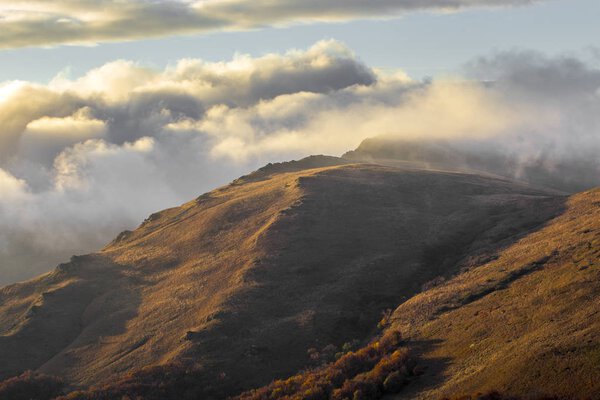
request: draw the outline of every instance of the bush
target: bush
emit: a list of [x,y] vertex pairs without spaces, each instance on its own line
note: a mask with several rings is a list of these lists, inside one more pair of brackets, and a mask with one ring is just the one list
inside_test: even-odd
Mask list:
[[[405,378],[413,371],[414,363],[409,356],[408,350],[402,346],[401,334],[394,331],[389,331],[375,341],[355,351],[350,350],[354,343],[344,347],[348,352],[340,356],[337,360],[303,372],[284,380],[278,380],[265,387],[238,395],[238,400],[354,400],[371,400],[380,398],[386,392],[391,392],[394,372],[398,372]],[[146,368],[138,372],[127,375],[109,384],[70,393],[56,400],[170,400],[223,399],[239,390],[227,376],[221,373],[207,371],[201,368],[180,363]],[[4,392],[0,392],[0,399],[21,400],[49,400],[61,395],[62,383],[47,377],[29,373],[1,384]],[[337,349],[332,346],[327,346],[320,351],[313,349],[310,353],[318,353],[331,357]],[[22,393],[20,398],[12,393]],[[393,390],[400,390],[400,386]]]
[[398,392],[404,384],[407,377],[414,368],[414,364],[409,356],[409,351],[402,347],[401,335],[396,331],[391,331],[357,351],[351,351],[340,356],[336,361],[321,367],[298,374],[286,380],[278,380],[265,387],[244,393],[237,397],[238,400],[301,400],[373,400],[381,398],[385,392],[392,393]]

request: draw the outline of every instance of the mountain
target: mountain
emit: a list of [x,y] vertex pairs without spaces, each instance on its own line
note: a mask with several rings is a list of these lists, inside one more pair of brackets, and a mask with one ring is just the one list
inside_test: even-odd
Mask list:
[[503,148],[502,144],[495,145],[474,139],[451,140],[429,139],[400,139],[396,137],[380,136],[364,140],[357,149],[346,153],[343,158],[360,162],[372,162],[387,165],[483,174],[489,174],[517,180],[539,187],[545,187],[568,193],[574,193],[600,186],[600,167],[596,159],[579,158],[576,154],[566,157],[553,157],[549,148],[530,149],[528,153],[515,153]]
[[[600,206],[600,188],[569,197],[562,214],[511,244],[498,248],[498,252],[488,259],[465,263],[459,273],[445,281],[441,280],[402,304],[385,319],[386,329],[367,346],[343,356],[334,363],[275,382],[268,386],[241,394],[240,400],[307,398],[305,390],[320,394],[319,399],[354,398],[377,399],[385,392],[395,399],[484,399],[488,400],[543,399],[600,399]],[[360,359],[365,366],[339,379],[322,380],[322,376],[339,376],[347,358]],[[404,340],[381,354],[375,352],[374,361],[364,357],[400,331]],[[396,373],[387,368],[391,352],[402,354]],[[406,368],[411,364],[405,355],[408,348],[418,367]]]
[[428,372],[405,398],[431,399],[458,393],[470,393],[494,389],[508,394],[525,396],[550,394],[576,399],[600,399],[600,308],[600,188],[569,197],[563,214],[548,222],[542,229],[530,234],[502,250],[489,262],[474,266],[445,283],[420,294],[399,306],[391,317],[391,329],[401,330],[410,342],[415,343],[422,363],[430,368]]
[[194,369],[202,379],[227,381],[222,396],[235,394],[297,372],[312,362],[307,350],[369,340],[383,311],[402,303],[444,277],[450,279],[466,265],[473,265],[495,256],[499,248],[510,248],[542,228],[545,223],[564,212],[566,197],[558,193],[491,176],[357,163],[335,158],[318,156],[295,162],[273,164],[185,204],[153,214],[134,231],[125,231],[98,253],[75,257],[46,275],[0,289],[0,376],[4,379],[30,369],[63,378],[72,388],[109,385],[120,377],[153,366]]

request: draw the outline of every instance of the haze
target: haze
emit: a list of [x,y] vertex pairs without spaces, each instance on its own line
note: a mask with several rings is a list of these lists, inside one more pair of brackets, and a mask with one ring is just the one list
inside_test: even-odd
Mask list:
[[[485,156],[497,154],[519,161],[512,178],[523,178],[519,171],[530,165],[540,165],[552,176],[569,167],[573,187],[583,188],[600,183],[600,115],[600,75],[597,45],[598,27],[590,17],[600,11],[595,1],[404,1],[350,2],[256,2],[215,0],[206,2],[86,2],[80,1],[34,2],[0,1],[0,59],[4,63],[0,93],[0,286],[48,271],[71,256],[99,249],[123,229],[132,229],[153,211],[179,204],[265,164],[317,154],[340,155],[357,147],[364,139],[381,135],[406,140],[442,140]],[[449,31],[456,42],[443,41]]]

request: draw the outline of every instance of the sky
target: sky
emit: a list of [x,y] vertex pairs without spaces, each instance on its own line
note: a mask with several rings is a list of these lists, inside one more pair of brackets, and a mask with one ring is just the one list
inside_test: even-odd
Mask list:
[[600,27],[597,23],[600,5],[596,0],[321,0],[224,0],[178,1],[100,0],[0,1],[0,286],[47,272],[72,255],[96,251],[125,229],[132,229],[153,212],[182,203],[270,162],[284,161],[314,154],[340,155],[356,147],[366,138],[383,135],[404,140],[439,140],[490,158],[507,157],[514,161],[508,175],[520,180],[533,167],[549,176],[560,176],[582,185],[600,184]]
[[296,23],[285,27],[256,29],[241,31],[217,31],[158,38],[120,41],[83,46],[70,45],[6,49],[0,52],[0,81],[19,79],[45,83],[62,71],[76,78],[92,68],[117,59],[130,59],[159,69],[180,59],[191,57],[214,61],[230,59],[236,52],[256,56],[272,52],[282,52],[292,48],[305,48],[320,40],[330,38],[343,42],[355,51],[366,64],[379,68],[401,69],[415,78],[459,73],[464,63],[472,58],[496,51],[515,49],[534,49],[550,54],[575,53],[590,57],[590,50],[598,47],[597,39],[600,35],[600,2],[593,0],[546,0],[525,6],[492,8],[478,7],[452,13],[421,10],[385,20],[378,18],[373,20],[357,18],[349,21],[332,23]]

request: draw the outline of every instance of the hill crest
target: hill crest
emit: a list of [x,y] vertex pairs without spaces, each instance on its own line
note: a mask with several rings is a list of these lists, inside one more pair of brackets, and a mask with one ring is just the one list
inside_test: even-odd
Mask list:
[[134,232],[126,233],[96,254],[78,257],[38,279],[0,289],[0,358],[7,361],[0,366],[0,375],[6,377],[30,368],[63,377],[77,386],[105,382],[144,366],[185,362],[228,374],[232,392],[263,384],[276,377],[290,375],[308,363],[307,349],[369,337],[383,310],[397,305],[438,275],[452,275],[464,257],[494,251],[500,243],[508,244],[561,212],[564,197],[505,180],[466,174],[405,169],[377,165],[353,164],[327,159],[328,166],[299,170],[288,165],[281,170],[218,189],[185,204],[153,214]]

